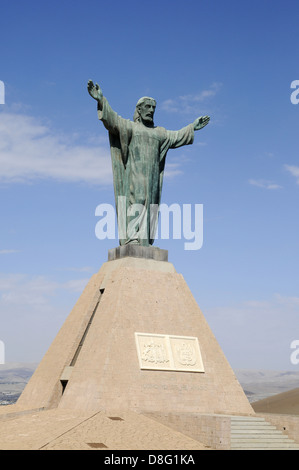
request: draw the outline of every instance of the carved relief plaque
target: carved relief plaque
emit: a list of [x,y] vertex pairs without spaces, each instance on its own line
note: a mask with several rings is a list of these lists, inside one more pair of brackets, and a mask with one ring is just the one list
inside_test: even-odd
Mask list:
[[204,369],[198,341],[197,337],[186,337],[169,335],[165,335],[142,333],[135,333],[135,337],[140,369],[163,370],[199,372],[204,372]]
[[174,370],[200,372],[204,372],[204,368],[198,340],[196,337],[189,337],[169,336],[169,338],[172,354],[174,366]]
[[166,335],[149,334],[139,333],[135,333],[136,344],[140,367],[142,369],[172,370],[172,365],[171,356],[169,348],[169,344],[165,336]]

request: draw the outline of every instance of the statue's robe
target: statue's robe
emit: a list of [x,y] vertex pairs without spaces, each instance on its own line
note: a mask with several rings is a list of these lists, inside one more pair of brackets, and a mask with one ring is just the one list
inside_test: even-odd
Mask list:
[[119,231],[120,245],[131,243],[137,243],[144,246],[153,245],[158,219],[158,208],[160,204],[166,155],[169,149],[192,144],[194,139],[194,128],[193,123],[177,131],[169,131],[162,127],[146,127],[141,123],[124,119],[113,111],[105,97],[103,97],[101,105],[98,109],[98,116],[108,131],[109,135],[112,163],[115,198]]

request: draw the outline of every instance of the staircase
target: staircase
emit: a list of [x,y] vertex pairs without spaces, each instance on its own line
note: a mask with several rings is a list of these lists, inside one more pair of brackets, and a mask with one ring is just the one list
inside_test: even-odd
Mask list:
[[268,422],[263,417],[235,416],[231,416],[231,450],[299,450],[299,445]]

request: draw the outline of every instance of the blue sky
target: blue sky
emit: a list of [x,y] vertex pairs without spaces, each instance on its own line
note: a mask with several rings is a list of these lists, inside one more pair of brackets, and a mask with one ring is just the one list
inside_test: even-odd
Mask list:
[[238,368],[294,370],[299,367],[290,363],[290,343],[299,338],[298,318],[299,304],[298,282],[299,248],[298,198],[299,186],[298,132],[299,106],[291,103],[291,82],[298,79],[298,36],[299,4],[296,0],[209,1],[195,0],[124,1],[107,2],[92,0],[35,1],[1,0],[0,60],[0,80],[5,84],[5,104],[0,104],[0,339],[5,342],[6,361],[39,362],[91,276],[107,260],[107,249],[117,246],[117,240],[97,240],[95,209],[101,203],[115,204],[107,132],[97,118],[96,106],[86,89],[88,78],[98,82],[111,105],[121,116],[132,119],[137,100],[146,94],[157,99],[155,123],[170,129],[178,129],[194,121],[196,117],[207,114],[212,117],[208,127],[196,133],[194,145],[168,152],[162,201],[168,204],[204,204],[204,243],[199,251],[185,251],[184,240],[159,240],[156,245],[169,250],[169,259],[184,277],[232,366]]

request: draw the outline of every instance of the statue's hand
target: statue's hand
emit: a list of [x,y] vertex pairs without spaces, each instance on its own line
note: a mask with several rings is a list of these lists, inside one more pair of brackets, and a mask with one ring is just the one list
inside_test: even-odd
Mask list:
[[210,117],[208,116],[204,116],[196,119],[193,124],[194,124],[194,130],[199,130],[206,126],[209,122],[210,121]]
[[97,83],[94,85],[92,81],[93,80],[89,80],[87,86],[88,91],[91,97],[98,101],[101,101],[103,97],[103,94],[101,89]]

